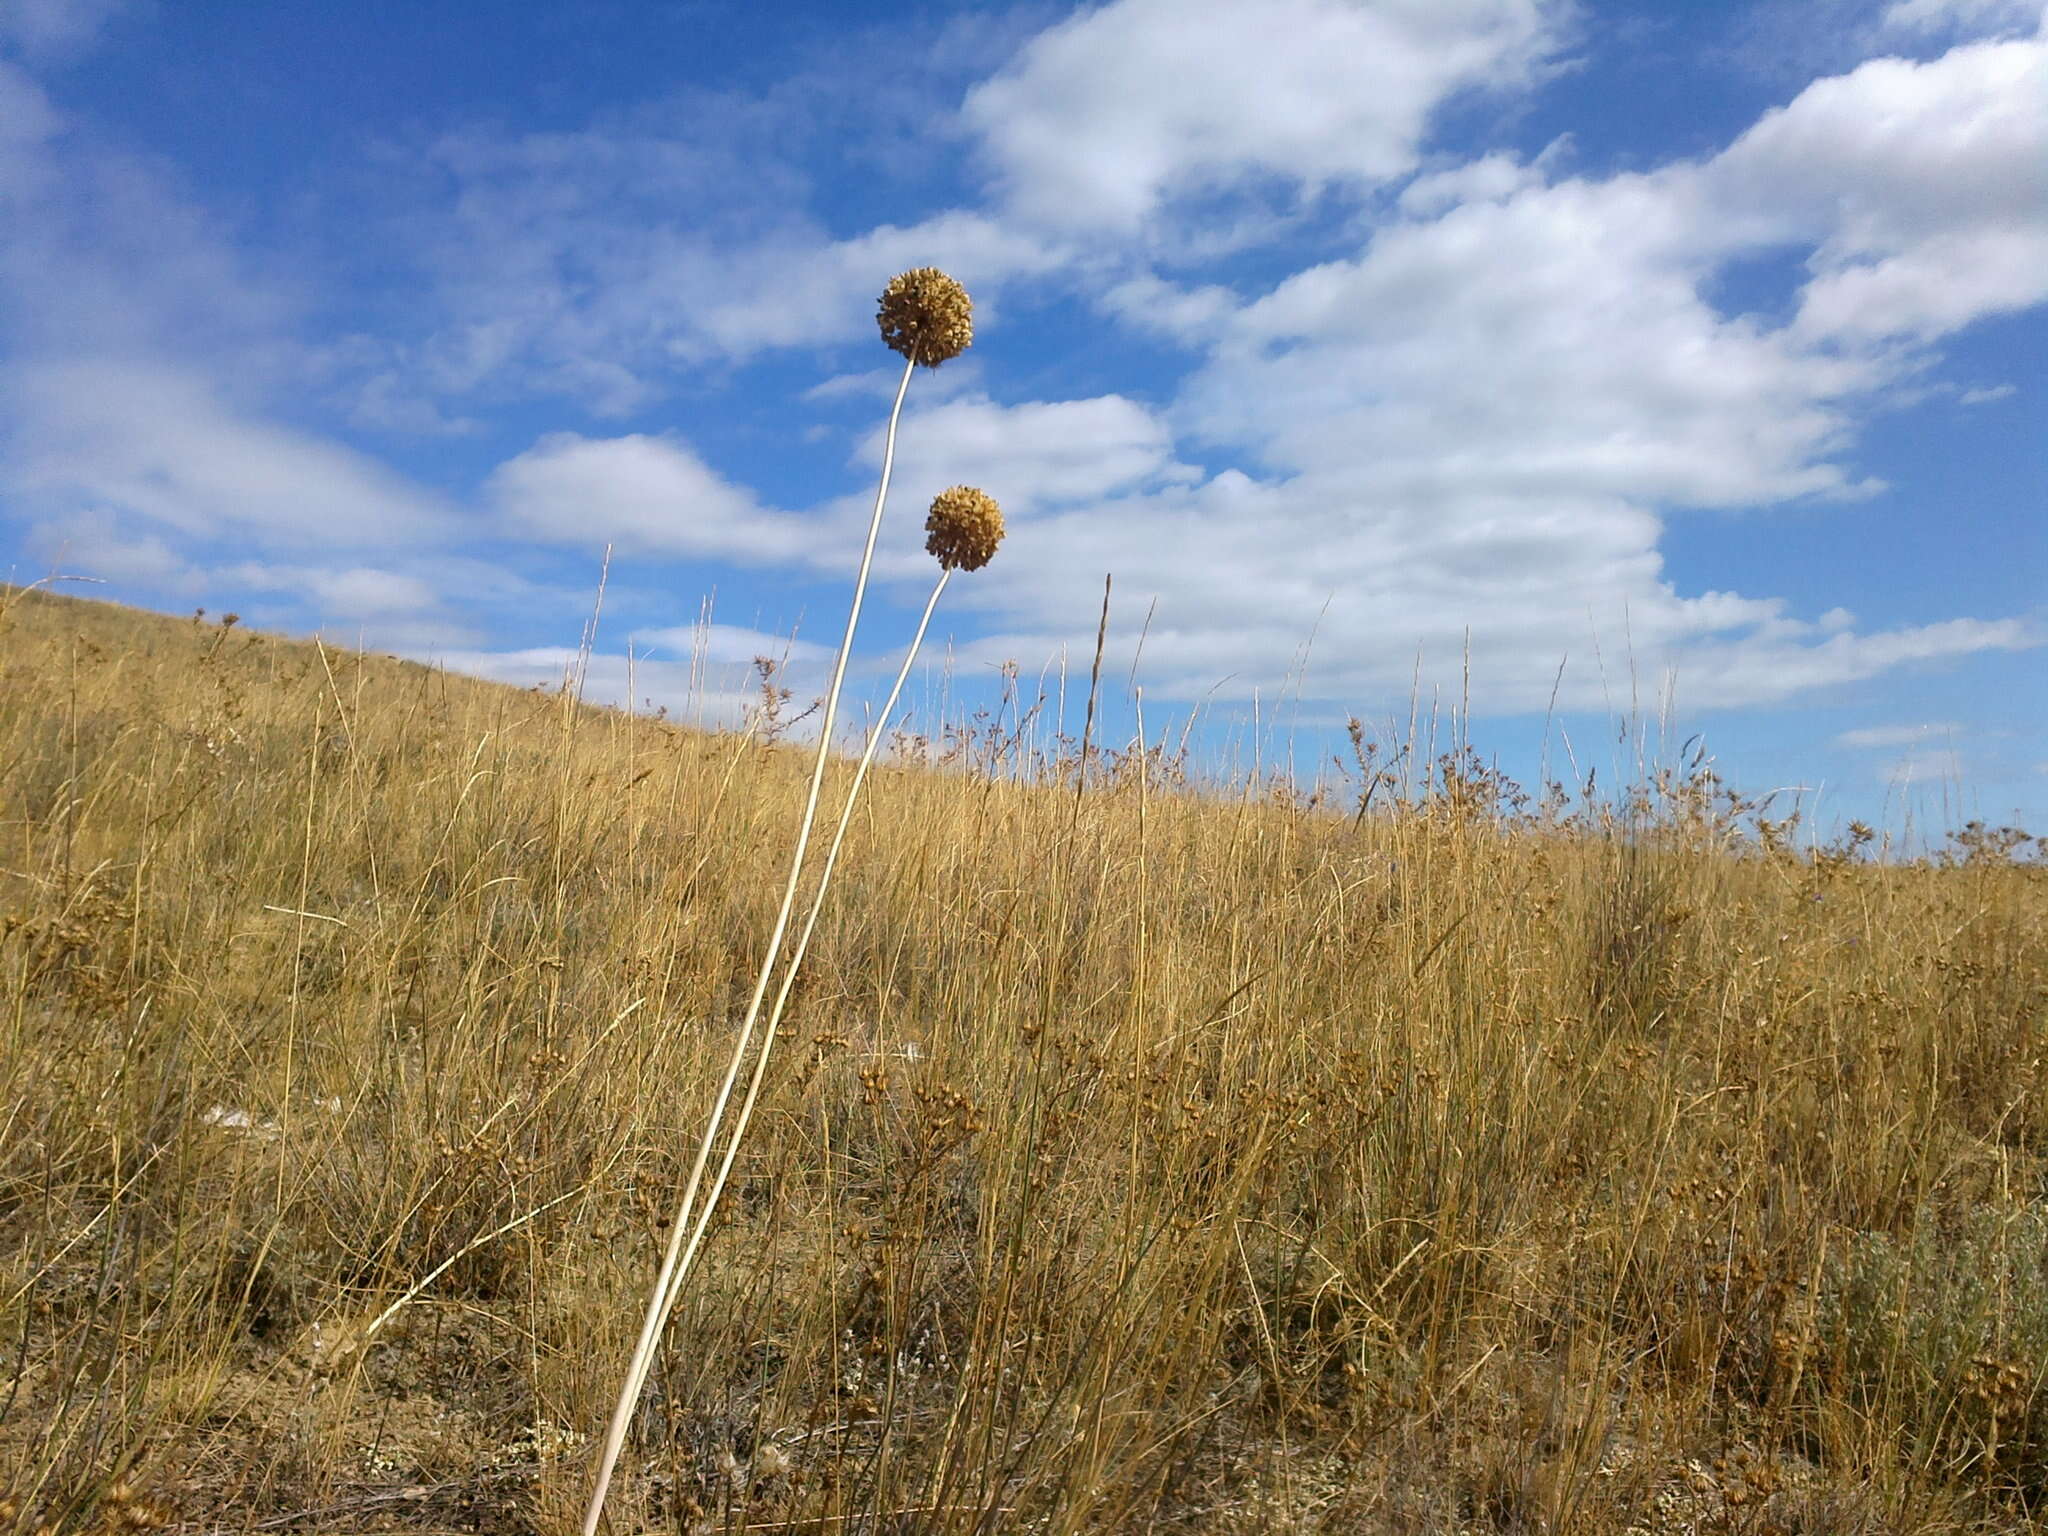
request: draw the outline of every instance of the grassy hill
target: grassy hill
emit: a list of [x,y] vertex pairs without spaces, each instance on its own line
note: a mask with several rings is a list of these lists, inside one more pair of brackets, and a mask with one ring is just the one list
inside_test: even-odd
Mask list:
[[[869,787],[709,1252],[678,1307],[610,1512],[619,1531],[1701,1531],[1801,1533],[2023,1529],[2048,1510],[2048,870],[1981,840],[1972,857],[1897,866],[1736,832],[1744,807],[1701,779],[1649,785],[1629,809],[1518,810],[1510,788],[1448,760],[1423,793],[1350,817],[1285,796],[1202,798],[1129,758],[1073,790],[976,770],[891,769]],[[796,753],[207,622],[9,590],[0,635],[0,1530],[569,1530],[778,897],[807,767]]]

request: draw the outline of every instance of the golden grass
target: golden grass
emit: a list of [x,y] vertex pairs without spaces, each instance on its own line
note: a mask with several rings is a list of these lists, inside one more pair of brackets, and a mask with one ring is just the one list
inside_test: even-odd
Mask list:
[[[1200,798],[1129,757],[1042,789],[994,771],[879,769],[865,794],[722,1213],[655,1367],[608,1517],[616,1531],[1952,1531],[2026,1528],[2048,1498],[2048,1107],[2048,908],[2041,866],[2000,855],[1890,866],[1738,838],[1708,784],[1651,786],[1631,813],[1515,814],[1496,783],[1449,762],[1427,793],[1350,818],[1279,796]],[[671,1210],[765,944],[807,769],[798,754],[201,622],[12,591],[0,630],[0,1529],[572,1531]]]

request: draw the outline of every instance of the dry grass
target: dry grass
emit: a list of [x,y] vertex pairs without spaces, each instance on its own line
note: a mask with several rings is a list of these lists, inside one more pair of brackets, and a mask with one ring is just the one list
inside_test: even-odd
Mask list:
[[[1650,786],[1627,810],[1517,810],[1505,787],[1453,760],[1406,801],[1384,787],[1359,819],[1280,797],[1198,798],[1156,759],[1109,759],[1077,797],[1064,742],[975,739],[956,773],[890,768],[869,786],[721,1220],[655,1369],[610,1513],[613,1529],[804,1531],[1943,1531],[2021,1529],[2048,1504],[2047,896],[2042,867],[1983,837],[1970,858],[1888,866],[1754,836],[1755,815],[1698,777]],[[223,627],[13,593],[0,637],[0,1530],[572,1530],[674,1199],[754,974],[805,779],[800,755]],[[1037,753],[1064,786],[1030,787],[996,766]]]

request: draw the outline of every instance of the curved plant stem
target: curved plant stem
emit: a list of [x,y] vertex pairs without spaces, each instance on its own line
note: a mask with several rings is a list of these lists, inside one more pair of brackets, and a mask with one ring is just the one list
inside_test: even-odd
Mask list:
[[749,1084],[715,1178],[671,1282],[671,1290],[678,1292],[712,1219],[753,1112],[794,979],[823,908],[826,892],[856,807],[855,803],[903,685],[918,654],[935,607],[952,571],[942,569],[888,699],[870,736],[842,811],[801,934],[793,950],[768,1019]]
[[888,421],[880,484],[863,551],[845,631],[832,674],[805,807],[778,916],[764,954],[750,1004],[672,1225],[671,1235],[627,1375],[609,1424],[601,1459],[582,1529],[584,1536],[596,1536],[612,1477],[678,1288],[675,1282],[689,1218],[723,1118],[758,1022],[763,999],[789,925],[834,730],[839,696],[864,596],[890,480],[898,423],[914,364],[907,360]]

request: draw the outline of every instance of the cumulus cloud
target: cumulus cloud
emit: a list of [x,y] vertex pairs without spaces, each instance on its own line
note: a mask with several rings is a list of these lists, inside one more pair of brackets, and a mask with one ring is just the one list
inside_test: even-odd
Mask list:
[[[17,287],[27,275],[17,253],[57,178],[48,158],[47,145],[62,129],[62,118],[46,94],[26,70],[0,56],[0,278]],[[0,292],[0,328],[6,324],[10,307],[5,294]]]
[[286,594],[306,601],[315,612],[332,619],[357,620],[415,617],[433,613],[442,607],[442,595],[428,582],[417,575],[369,566],[339,568],[243,562],[228,566],[221,574],[225,579],[250,590]]
[[630,414],[667,391],[678,368],[746,361],[776,349],[834,344],[874,336],[874,300],[890,277],[909,266],[940,265],[974,293],[983,325],[994,323],[1005,284],[1059,268],[1068,254],[1041,234],[963,208],[836,239],[800,211],[807,202],[801,182],[773,151],[685,120],[666,124],[632,122],[502,141],[476,132],[448,136],[425,151],[424,163],[455,188],[452,209],[407,229],[435,301],[432,332],[421,342],[361,361],[368,391],[395,373],[453,397],[554,394],[601,418]]
[[[958,480],[985,485],[1018,516],[997,568],[954,594],[989,630],[963,648],[968,660],[1039,660],[1092,635],[1096,588],[1076,574],[1111,570],[1133,602],[1159,599],[1145,654],[1152,686],[1163,695],[1246,694],[1285,675],[1317,627],[1311,690],[1336,699],[1406,687],[1421,655],[1426,681],[1472,664],[1476,705],[1504,711],[1608,704],[1628,678],[1645,693],[1670,684],[1693,709],[1753,704],[2040,640],[2023,622],[1979,617],[1869,632],[1840,610],[1806,622],[1771,596],[1678,590],[1659,554],[1667,516],[1882,492],[1850,466],[1856,432],[1923,343],[2028,297],[2029,262],[1996,256],[2001,230],[2024,249],[2034,217],[2022,170],[2037,146],[2039,44],[1988,44],[1920,64],[1889,60],[1813,86],[1707,159],[1602,179],[1557,176],[1557,155],[1435,165],[1351,255],[1303,269],[1247,302],[1225,287],[1124,272],[1100,291],[1112,315],[1197,350],[1202,360],[1165,409],[1118,395],[1005,404],[973,391],[912,409],[899,444],[898,508]],[[601,447],[573,440],[527,457],[581,464],[519,514],[531,524],[594,531],[590,507],[659,548],[817,567],[819,544],[663,440],[625,439]],[[1809,282],[1794,324],[1723,313],[1711,296],[1728,263],[1784,248],[1810,252]],[[1843,311],[1850,282],[1873,280],[1906,287],[1916,261],[1961,273],[1938,309],[1902,293]],[[1180,184],[1167,173],[1124,186],[1140,218],[1165,205]],[[915,520],[898,512],[883,569],[910,574]],[[813,514],[841,542],[865,510],[854,497]],[[1215,445],[1243,464],[1210,475],[1187,464],[1185,444]],[[1039,80],[1053,52],[1027,53],[1006,80]],[[710,510],[682,532],[675,508],[694,499]],[[856,462],[879,462],[880,429],[861,440]],[[826,393],[878,388],[882,381],[849,378]]]
[[937,266],[959,280],[977,299],[977,322],[985,328],[996,318],[995,296],[1007,280],[1052,271],[1067,258],[1061,248],[1024,230],[977,213],[951,211],[909,226],[882,225],[860,236],[819,246],[765,249],[754,254],[749,281],[727,283],[707,294],[692,322],[723,355],[743,358],[768,348],[850,340],[873,333],[875,300],[891,276],[915,266]]
[[587,702],[642,712],[666,710],[669,715],[711,728],[737,728],[758,704],[758,691],[747,687],[744,669],[726,668],[708,673],[688,662],[667,662],[598,651],[587,654],[571,647],[539,647],[509,650],[488,650],[428,643],[403,648],[416,659],[458,673],[522,688],[549,691],[569,685]]
[[956,588],[952,603],[985,611],[991,632],[961,648],[970,663],[1016,658],[1028,667],[1091,643],[1100,591],[1078,573],[1114,572],[1126,647],[1156,598],[1143,653],[1148,692],[1164,697],[1244,699],[1290,675],[1313,631],[1306,695],[1353,702],[1405,693],[1419,673],[1424,688],[1462,689],[1468,659],[1473,707],[1487,713],[1542,712],[1556,687],[1560,707],[1599,709],[1670,687],[1688,710],[1770,703],[1903,667],[2034,645],[2039,639],[2018,621],[1961,619],[1907,630],[1858,633],[1837,615],[1812,623],[1788,617],[1781,601],[1721,592],[1682,596],[1660,574],[1657,519],[1624,503],[1500,501],[1490,521],[1466,503],[1444,512],[1376,512],[1302,478],[1272,484],[1229,471],[1197,487],[1173,487],[1044,516],[1013,534],[988,580]]
[[1355,188],[1383,184],[1412,170],[1432,112],[1454,92],[1483,83],[1495,88],[1525,77],[1553,45],[1560,7],[1533,0],[1404,0],[1364,7],[1341,0],[1273,0],[1258,6],[1165,0],[1117,0],[1042,31],[1005,70],[970,91],[962,115],[983,141],[1001,193],[1016,216],[1045,228],[1131,233],[1143,228],[1171,198],[1236,189],[1264,177],[1311,195],[1333,183]]
[[43,564],[41,572],[108,583],[119,597],[174,598],[247,615],[257,623],[325,629],[344,641],[402,650],[424,645],[469,644],[476,640],[475,620],[482,609],[518,603],[529,613],[542,609],[569,611],[562,594],[549,593],[490,562],[432,551],[407,554],[403,565],[232,558],[250,542],[233,534],[219,541],[147,531],[105,508],[90,508],[31,526],[23,550]]
[[1928,63],[1882,58],[1807,87],[1790,103],[1767,114],[1705,169],[1706,210],[1720,214],[1725,239],[1812,245],[1812,278],[1802,294],[1797,330],[1809,340],[1935,339],[1981,317],[2031,306],[2048,295],[2048,82],[2048,38],[1961,46]]
[[207,213],[162,159],[120,151],[72,122],[22,70],[0,57],[0,366],[38,359],[172,359],[190,373],[218,369],[242,383],[286,377],[303,390],[302,354],[279,334],[292,315],[298,278],[264,271],[245,257],[232,230]]
[[681,440],[637,434],[611,439],[589,439],[573,433],[555,433],[493,471],[485,490],[510,530],[532,539],[589,548],[613,544],[625,550],[726,559],[752,564],[799,561],[812,546],[817,531],[800,518],[763,507],[751,494],[718,474]]
[[0,153],[11,147],[38,144],[52,136],[60,125],[60,118],[41,87],[19,66],[0,58]]
[[[908,412],[900,430],[894,483],[906,504],[922,506],[950,484],[971,483],[992,491],[1008,512],[1026,514],[1052,505],[1099,498],[1151,481],[1189,481],[1199,472],[1173,460],[1171,432],[1163,418],[1145,406],[1118,394],[1093,399],[1001,405],[979,395]],[[857,457],[863,464],[879,468],[885,430],[879,427],[862,440]]]
[[43,566],[43,574],[58,574],[182,595],[198,589],[201,577],[184,556],[157,533],[138,532],[105,507],[83,507],[29,526],[22,544],[26,553]]
[[[354,373],[345,357],[349,352],[361,359],[366,349],[358,347],[328,350],[328,358],[347,379],[340,392],[342,405],[353,425],[382,432],[415,437],[471,437],[484,431],[482,422],[472,416],[449,414],[404,368],[383,366],[384,359],[378,356],[369,369]],[[373,346],[368,349],[372,356],[381,351]]]
[[751,666],[756,658],[767,657],[792,666],[809,666],[828,662],[836,655],[832,647],[754,629],[715,622],[635,631],[635,644],[670,654],[692,656],[711,664]]
[[1875,381],[1857,361],[1805,351],[1753,324],[1724,322],[1699,293],[1704,271],[1684,257],[1686,208],[1663,182],[1627,176],[1604,184],[1573,181],[1383,230],[1363,256],[1303,271],[1236,316],[1186,394],[1187,421],[1204,438],[1252,447],[1274,468],[1340,474],[1377,497],[1428,498],[1450,488],[1486,496],[1579,494],[1697,505],[1742,505],[1852,488],[1850,477],[1822,457],[1847,439],[1840,400]]
[[0,42],[37,61],[68,59],[87,47],[98,35],[109,19],[123,8],[124,0],[10,0],[0,12]]
[[1955,32],[1977,35],[1990,33],[2031,31],[2040,24],[2043,12],[2040,0],[1896,0],[1885,9],[1880,26],[1891,32],[1922,35]]
[[1940,663],[1983,652],[2018,651],[2039,646],[2042,637],[2023,621],[1958,618],[1928,625],[1866,634],[1836,634],[1807,644],[1800,636],[1748,638],[1741,644],[1696,646],[1680,658],[1680,700],[1695,707],[1720,708],[1782,701],[1806,692],[1871,678],[1902,667]]
[[11,430],[0,486],[50,516],[103,508],[197,537],[239,536],[269,546],[422,544],[447,536],[457,517],[442,500],[368,458],[329,441],[237,410],[199,378],[176,368],[132,362],[77,362],[20,367],[0,379],[0,407]]
[[1542,159],[1532,165],[1511,154],[1496,152],[1472,161],[1417,176],[1404,187],[1397,201],[1401,211],[1415,217],[1436,217],[1462,204],[1503,202],[1516,193],[1545,183]]
[[1839,733],[1834,739],[1836,745],[1854,750],[1884,749],[1921,743],[1929,739],[1955,735],[1961,729],[1955,722],[1930,722],[1922,724],[1907,724],[1859,728]]
[[1903,787],[1917,783],[1940,782],[1960,783],[1965,773],[1961,754],[1951,748],[1935,748],[1929,750],[1906,753],[1888,763],[1885,768],[1885,778],[1893,785]]
[[[599,417],[644,409],[684,370],[700,375],[784,349],[873,340],[873,295],[902,266],[942,264],[976,293],[984,347],[913,391],[883,571],[929,575],[916,526],[928,496],[956,480],[985,485],[1015,517],[999,563],[948,599],[985,629],[967,659],[1035,661],[1092,638],[1101,571],[1139,611],[1158,595],[1145,669],[1156,693],[1270,690],[1317,629],[1309,691],[1347,701],[1455,674],[1469,649],[1481,709],[1542,709],[1564,659],[1561,704],[1598,706],[1634,671],[1649,694],[1669,673],[1688,706],[1742,705],[2038,641],[2022,622],[1979,616],[1871,632],[1840,611],[1807,622],[1768,593],[1681,590],[1660,555],[1667,520],[1882,494],[1855,466],[1856,436],[1945,336],[2048,297],[2048,42],[2004,36],[1925,60],[1877,59],[1805,87],[1714,154],[1623,175],[1569,176],[1564,152],[1451,155],[1430,137],[1439,110],[1463,91],[1531,81],[1556,53],[1567,8],[1544,0],[1279,0],[1262,7],[1110,0],[1043,31],[968,96],[959,117],[990,174],[986,201],[865,228],[824,226],[793,156],[646,113],[555,135],[448,134],[415,157],[427,192],[398,236],[425,278],[414,332],[332,344],[319,367],[359,426],[453,436],[501,401],[554,394]],[[103,530],[111,564],[178,580],[176,535],[277,545],[241,571],[251,585],[370,623],[436,623],[432,573],[364,545],[432,541],[465,524],[439,497],[262,409],[244,371],[135,361],[185,355],[181,338],[261,327],[219,240],[134,168],[71,176],[57,114],[25,74],[0,61],[0,197],[34,198],[0,235],[0,309],[34,345],[0,382],[11,433],[0,481],[44,528]],[[678,435],[550,433],[488,475],[477,501],[512,538],[807,572],[845,567],[866,521],[863,493],[800,511],[773,508]],[[1182,348],[1193,368],[1149,399],[1092,371],[1075,399],[997,399],[976,370],[1011,301],[1079,291],[1111,325]],[[1981,0],[1903,0],[1886,14],[1893,29],[2000,34],[2017,13]],[[1762,257],[1796,273],[1790,322],[1719,302],[1732,268]],[[751,631],[645,630],[668,666],[744,663]],[[1323,193],[1350,221],[1242,263],[1209,260],[1283,231]],[[557,653],[468,651],[486,675],[543,680]],[[896,377],[882,368],[819,385],[815,401],[890,393]],[[284,548],[334,538],[358,546],[324,563]],[[863,472],[879,462],[879,428],[854,444]],[[90,361],[44,366],[53,341]]]
[[[1885,60],[1807,89],[1717,155],[1640,174],[1553,179],[1554,165],[1496,155],[1422,176],[1356,255],[1306,268],[1251,301],[1157,279],[1127,280],[1105,298],[1111,312],[1206,349],[1165,418],[1183,439],[1240,453],[1246,466],[1200,483],[1116,492],[1043,522],[1005,551],[1003,578],[960,595],[1008,621],[976,654],[1084,642],[1094,615],[1075,570],[1115,570],[1121,588],[1162,599],[1145,655],[1161,691],[1198,692],[1233,671],[1249,686],[1284,674],[1325,601],[1311,688],[1330,696],[1406,683],[1418,646],[1432,667],[1462,666],[1468,631],[1476,686],[1492,708],[1541,708],[1568,652],[1562,698],[1597,705],[1608,686],[1593,651],[1652,682],[1670,672],[1691,707],[1763,703],[1908,667],[2040,642],[2020,621],[1973,618],[1867,633],[1843,612],[1805,623],[1771,597],[1677,591],[1659,556],[1665,518],[1694,509],[1761,509],[1805,497],[1856,499],[1884,490],[1850,467],[1855,436],[1887,389],[1923,360],[1911,347],[2016,304],[2039,302],[2048,259],[2032,260],[2048,113],[2040,42],[1965,47],[1926,64]],[[1723,314],[1710,297],[1730,262],[1784,249],[1812,253],[1798,321]],[[1956,280],[1914,289],[1918,274],[1940,269]],[[1893,285],[1850,302],[1855,283]]]
[[1168,281],[1153,273],[1142,273],[1116,283],[1101,295],[1101,306],[1131,327],[1191,346],[1205,345],[1237,306],[1235,294],[1219,284],[1187,285]]

